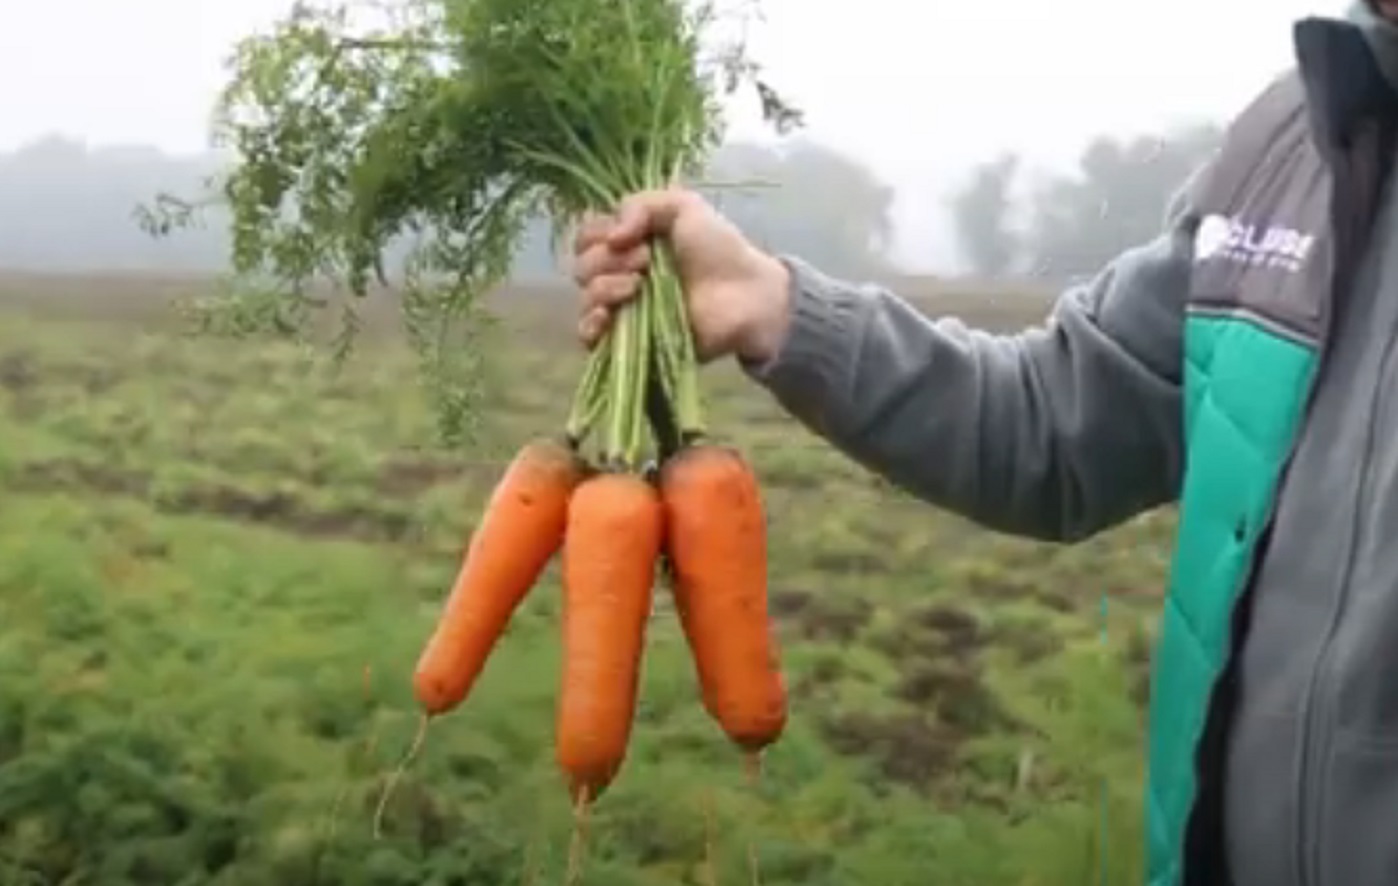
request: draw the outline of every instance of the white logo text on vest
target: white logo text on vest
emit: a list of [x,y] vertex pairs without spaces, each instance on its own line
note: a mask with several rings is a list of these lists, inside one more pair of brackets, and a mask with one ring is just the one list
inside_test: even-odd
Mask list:
[[1195,237],[1194,256],[1196,264],[1211,260],[1222,260],[1252,267],[1278,269],[1290,273],[1298,272],[1306,263],[1315,244],[1316,236],[1283,226],[1264,227],[1235,218],[1212,214],[1202,219]]

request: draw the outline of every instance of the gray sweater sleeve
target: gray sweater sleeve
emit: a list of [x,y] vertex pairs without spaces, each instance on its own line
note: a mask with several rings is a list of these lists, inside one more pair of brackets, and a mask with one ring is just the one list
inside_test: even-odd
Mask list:
[[1165,228],[1155,240],[1119,255],[1089,283],[1063,293],[1045,324],[1015,335],[990,335],[950,319],[930,320],[887,290],[837,281],[797,258],[783,257],[792,272],[792,318],[786,341],[771,363],[744,367],[794,417],[848,455],[921,498],[997,530],[1054,540],[1078,540],[1177,497],[1182,469],[1181,385],[1183,320],[1197,219],[1185,188],[1172,203]]

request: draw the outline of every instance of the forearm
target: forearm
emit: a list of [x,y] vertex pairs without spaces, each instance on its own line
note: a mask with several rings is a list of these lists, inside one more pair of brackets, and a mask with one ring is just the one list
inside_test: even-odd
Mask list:
[[1006,337],[972,330],[953,320],[931,321],[888,291],[842,283],[792,259],[791,314],[786,339],[773,361],[746,369],[797,419],[855,459],[926,500],[997,529],[1031,536],[1060,539],[1080,538],[1175,496],[1181,467],[1178,367],[1183,288],[1187,285],[1187,233],[1174,232],[1122,258],[1090,285],[1063,296],[1047,326]]

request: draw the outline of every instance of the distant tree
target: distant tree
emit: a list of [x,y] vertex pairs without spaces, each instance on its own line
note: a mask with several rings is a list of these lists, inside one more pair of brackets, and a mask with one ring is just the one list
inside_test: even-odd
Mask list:
[[49,135],[0,157],[0,267],[28,270],[65,271],[174,269],[184,270],[205,269],[222,264],[226,241],[213,227],[191,231],[178,242],[154,242],[132,224],[132,210],[155,189],[191,189],[218,166],[214,157],[175,158],[148,147],[91,147],[79,141]]
[[892,242],[894,190],[859,161],[814,142],[800,139],[778,150],[748,144],[728,145],[716,154],[710,173],[710,195],[743,230],[767,248],[801,254],[832,273],[858,277],[878,276],[891,270],[888,252]]
[[[47,137],[0,156],[0,268],[48,271],[158,270],[226,271],[229,246],[228,213],[211,207],[199,228],[184,230],[168,239],[152,240],[133,223],[132,212],[156,191],[195,192],[205,177],[226,167],[226,158],[213,153],[175,157],[149,147],[94,147],[63,137]],[[892,191],[858,162],[817,143],[806,142],[780,152],[756,145],[729,143],[716,152],[707,179],[716,185],[709,193],[754,236],[773,247],[808,256],[834,272],[860,275],[883,271],[892,230]],[[527,226],[514,265],[515,279],[559,281],[566,267],[551,250],[549,221],[537,217]],[[757,181],[763,186],[732,190],[727,184]],[[402,248],[389,249],[391,265],[401,260]]]
[[1011,216],[1014,206],[1012,190],[1021,163],[1017,155],[1007,153],[977,166],[968,184],[954,196],[951,208],[961,246],[975,274],[985,277],[1000,277],[1010,270],[1019,252],[1018,236],[1011,226]]
[[1217,145],[1220,133],[1216,127],[1204,125],[1161,136],[1139,136],[1125,141],[1100,136],[1083,151],[1075,174],[1051,178],[1038,191],[1032,203],[1030,228],[1026,240],[1026,258],[1034,273],[1054,278],[1070,278],[1092,274],[1119,252],[1152,238],[1159,230],[1168,199]]

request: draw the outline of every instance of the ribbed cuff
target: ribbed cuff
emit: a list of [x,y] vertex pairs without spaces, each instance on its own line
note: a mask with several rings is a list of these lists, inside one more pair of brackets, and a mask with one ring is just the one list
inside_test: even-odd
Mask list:
[[800,259],[785,254],[777,258],[787,267],[790,277],[790,322],[785,339],[774,358],[762,363],[740,361],[743,370],[751,378],[779,395],[811,393],[811,385],[820,390],[839,384],[850,372],[856,338],[854,332],[862,299],[861,294],[855,287],[832,278]]

